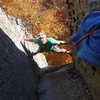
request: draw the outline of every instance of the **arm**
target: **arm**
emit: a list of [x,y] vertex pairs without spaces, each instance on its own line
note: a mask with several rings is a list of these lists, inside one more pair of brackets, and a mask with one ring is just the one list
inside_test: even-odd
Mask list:
[[34,42],[34,38],[29,38],[25,36],[24,35],[24,39],[25,41]]
[[68,42],[64,41],[58,40],[58,44],[66,44]]

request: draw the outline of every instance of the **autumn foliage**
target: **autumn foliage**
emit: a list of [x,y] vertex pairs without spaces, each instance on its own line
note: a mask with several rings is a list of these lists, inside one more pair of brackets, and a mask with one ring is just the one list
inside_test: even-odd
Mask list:
[[[29,32],[34,36],[32,37],[36,37],[37,34],[40,30],[45,32],[46,33],[48,37],[52,37],[56,39],[63,40],[67,41],[69,38],[68,21],[66,6],[66,0],[3,0],[1,3],[2,8],[9,14],[15,16],[16,18],[20,18],[22,19],[24,24],[27,28]],[[61,64],[70,63],[72,60],[70,55],[64,54],[63,54],[45,53],[46,56],[49,64]],[[54,58],[56,59],[53,59]]]

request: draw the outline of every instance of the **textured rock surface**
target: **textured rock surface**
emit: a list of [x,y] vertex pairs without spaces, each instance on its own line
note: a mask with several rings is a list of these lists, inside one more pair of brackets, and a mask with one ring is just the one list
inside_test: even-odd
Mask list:
[[[71,34],[72,36],[72,34],[76,33],[77,30],[80,24],[83,17],[88,13],[92,11],[99,10],[100,12],[100,0],[66,0],[68,1],[67,4],[68,2],[67,6],[69,11],[69,26]],[[80,70],[80,71],[84,77],[85,81],[88,83],[88,87],[89,87],[94,97],[94,100],[100,100],[100,67],[89,64],[88,63],[83,61],[79,61],[77,57],[77,52],[75,47],[73,50],[73,54],[74,62],[75,64],[77,69]]]
[[[20,20],[17,21],[17,23],[18,25],[16,26],[12,24],[15,23],[15,21],[13,21],[13,18],[10,17],[4,14],[4,12],[3,13],[0,13],[0,26],[2,28],[0,31],[0,47],[2,47],[2,48],[0,48],[0,96],[1,97],[0,100],[36,100],[37,98],[36,94],[37,94],[37,85],[39,80],[39,76],[40,76],[40,70],[37,68],[37,64],[33,61],[33,63],[31,62],[30,61],[31,59],[29,60],[23,48],[20,43],[20,41],[22,40],[22,36],[24,35],[24,33],[26,31],[27,34],[27,31],[23,27],[21,27],[23,31],[23,32],[21,33],[20,28],[17,29],[17,26],[19,26],[20,27],[21,26]],[[91,95],[84,81],[80,74],[79,75],[76,69],[74,69],[72,65],[67,65],[65,66],[66,68],[64,68],[60,70],[59,71],[53,72],[47,74],[47,73],[42,77],[38,88],[38,93],[40,94],[38,96],[40,100],[93,100],[92,96]],[[30,52],[35,52],[36,44],[34,48],[34,51],[32,51],[33,49],[31,48],[32,46],[30,46],[31,44],[27,42],[25,42],[26,48],[25,49],[27,48],[27,51],[26,52],[28,51],[29,54]],[[18,35],[17,33],[20,33],[21,36]],[[4,17],[5,20],[4,21],[2,17]],[[20,23],[20,26],[19,25],[18,23]],[[16,30],[13,30],[15,28]],[[31,57],[31,55],[28,56]],[[7,20],[8,18],[9,20]],[[17,37],[16,39],[15,37]]]
[[65,65],[65,67],[60,69],[60,70],[54,72],[50,72],[50,73],[44,75],[41,80],[39,86],[39,90],[38,90],[40,95],[39,96],[39,100],[93,100],[93,98],[88,90],[88,89],[83,79],[83,78],[79,72],[75,69],[73,65],[69,64],[71,65]]
[[[27,30],[26,29],[22,24],[21,20],[19,19],[15,19],[15,18],[10,16],[6,14],[5,13],[1,8],[0,11],[0,27],[6,34],[7,35],[8,35],[18,48],[24,52],[25,52],[23,48],[24,47],[22,47],[20,42],[23,41],[23,37],[25,33],[28,34]],[[48,66],[47,62],[43,54],[38,54],[33,57],[35,61],[36,61],[40,68],[41,67],[42,68]],[[28,50],[29,48],[30,52],[35,52],[38,47],[37,45],[29,42],[26,42],[25,44]],[[29,37],[31,36],[29,35],[28,35]]]
[[0,29],[0,100],[37,100],[36,92],[37,86],[39,79],[40,75],[38,73],[37,66],[34,62],[32,65],[26,54],[17,48],[13,41]]
[[[25,31],[27,35],[27,31],[23,26],[20,19],[16,19],[10,16],[5,14],[1,8],[0,10],[0,100],[37,100],[37,95],[36,90],[37,92],[37,86],[39,81],[40,75],[40,69],[34,60],[31,62],[28,56],[22,46],[20,42],[20,40],[21,42]],[[39,64],[41,68],[47,65],[43,62],[45,61],[40,60]],[[27,43],[26,44],[28,51],[29,49],[29,48],[33,46],[33,44]],[[35,52],[35,49],[31,49],[30,52]],[[44,58],[42,54],[40,56],[39,55],[37,59],[38,61],[39,57],[43,57]],[[36,48],[36,45],[33,47]],[[46,61],[45,58],[44,60]]]

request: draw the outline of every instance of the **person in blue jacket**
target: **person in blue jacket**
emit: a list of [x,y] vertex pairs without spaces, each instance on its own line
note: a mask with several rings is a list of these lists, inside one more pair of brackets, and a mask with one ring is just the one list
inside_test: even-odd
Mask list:
[[89,13],[82,21],[78,29],[77,33],[75,33],[75,34],[71,36],[71,41],[74,43],[88,33],[92,31],[92,34],[81,41],[77,44],[76,43],[77,52],[78,50],[77,54],[78,58],[88,62],[95,65],[100,66],[100,11],[94,11],[90,13]]

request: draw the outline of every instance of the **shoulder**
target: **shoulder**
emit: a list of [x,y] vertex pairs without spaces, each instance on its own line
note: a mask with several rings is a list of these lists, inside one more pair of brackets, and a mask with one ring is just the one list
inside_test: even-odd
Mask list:
[[56,43],[57,45],[58,42],[59,41],[53,38],[47,38],[47,42],[48,41],[52,43]]
[[55,40],[58,41],[56,39],[52,38],[47,38],[47,40],[51,41]]
[[39,39],[39,38],[36,37],[34,41],[34,43],[38,43]]

